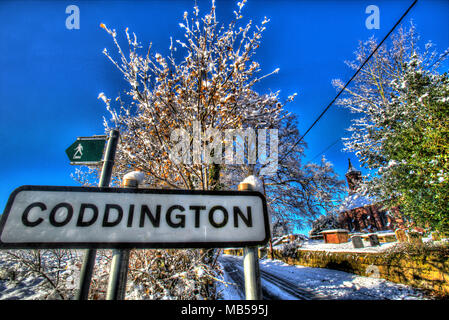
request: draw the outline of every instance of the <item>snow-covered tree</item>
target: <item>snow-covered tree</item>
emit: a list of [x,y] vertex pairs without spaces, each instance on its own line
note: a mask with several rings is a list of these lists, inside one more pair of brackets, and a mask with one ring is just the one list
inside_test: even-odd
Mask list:
[[323,157],[319,163],[304,163],[305,150],[307,146],[305,142],[296,144],[300,137],[295,116],[290,116],[282,121],[282,125],[279,130],[279,158],[278,169],[274,175],[270,175],[264,178],[266,192],[272,213],[277,219],[289,221],[292,228],[301,228],[308,224],[323,212],[328,213],[332,211],[343,194],[344,188],[344,182],[340,180],[335,172],[331,163]]
[[[424,70],[436,70],[449,54],[449,48],[439,55],[431,41],[427,42],[424,50],[420,49],[419,44],[420,37],[414,24],[410,21],[410,28],[400,27],[392,37],[391,44],[384,43],[371,58],[362,69],[351,85],[345,89],[344,97],[336,101],[338,104],[361,116],[354,119],[351,126],[348,130],[352,135],[348,138],[344,138],[345,151],[355,152],[363,166],[370,168],[375,168],[377,163],[382,163],[382,159],[380,139],[373,137],[377,132],[373,125],[382,114],[392,97],[398,94],[392,86],[393,81],[399,81],[405,70],[405,63],[417,56]],[[360,41],[358,48],[355,53],[356,57],[354,61],[345,61],[346,65],[356,71],[362,63],[377,46],[377,40],[372,37],[364,42]],[[340,90],[344,87],[343,81],[337,79],[332,81],[334,86]]]
[[[281,103],[277,93],[258,94],[252,87],[268,75],[259,76],[260,66],[253,58],[260,43],[267,19],[261,22],[261,26],[253,26],[252,20],[246,24],[241,23],[241,11],[245,1],[242,1],[233,21],[227,25],[220,25],[216,18],[215,7],[213,1],[211,11],[202,18],[199,14],[199,8],[195,5],[192,17],[185,11],[180,27],[184,30],[185,39],[170,42],[170,54],[167,58],[152,50],[151,45],[143,55],[140,54],[141,45],[134,34],[130,36],[126,29],[129,53],[125,54],[118,41],[116,31],[108,29],[103,23],[102,26],[113,38],[119,54],[118,61],[105,48],[104,53],[115,65],[124,76],[129,85],[125,97],[117,97],[116,101],[120,102],[120,110],[113,108],[105,94],[101,93],[98,98],[103,99],[112,115],[112,121],[105,121],[106,131],[115,126],[120,129],[121,139],[116,158],[116,175],[120,175],[131,169],[139,169],[147,175],[147,182],[155,186],[190,189],[212,189],[216,187],[221,166],[204,160],[206,155],[194,156],[201,153],[211,141],[205,138],[206,129],[211,128],[222,133],[226,130],[246,128],[255,123],[266,128],[272,128],[278,125],[285,102]],[[176,129],[185,131],[178,132],[189,135],[185,150],[181,150],[186,157],[179,161],[173,160],[173,151],[179,144],[179,136],[174,136]],[[195,138],[195,134],[204,138],[198,144]],[[184,55],[178,63],[177,58],[181,57],[181,51]],[[222,156],[221,151],[214,156]]]
[[[334,192],[340,190],[341,182],[337,179],[329,162],[324,161],[320,164],[302,164],[301,159],[304,155],[305,143],[292,147],[299,138],[295,117],[284,109],[285,104],[293,100],[296,94],[293,94],[283,101],[279,98],[279,92],[260,94],[253,87],[264,78],[278,72],[278,68],[268,75],[259,75],[261,70],[258,62],[254,60],[255,53],[261,42],[261,36],[269,20],[265,17],[260,26],[254,26],[252,21],[242,25],[242,9],[246,1],[241,1],[235,13],[235,19],[225,26],[217,21],[214,2],[209,13],[200,18],[199,9],[196,5],[191,16],[185,11],[180,27],[184,30],[185,40],[170,41],[170,56],[164,57],[156,51],[153,55],[151,45],[143,56],[138,52],[142,47],[134,33],[132,37],[126,29],[129,51],[126,55],[118,42],[116,31],[101,25],[112,37],[117,48],[119,59],[115,59],[106,48],[104,52],[124,76],[129,85],[125,97],[115,98],[120,107],[117,111],[103,92],[99,96],[105,103],[112,116],[110,121],[105,120],[106,131],[118,126],[121,133],[121,141],[116,158],[115,176],[119,179],[127,171],[138,169],[146,174],[146,184],[150,186],[192,189],[210,189],[233,188],[248,175],[254,173],[261,176],[265,182],[267,198],[275,215],[293,220],[293,224],[317,215],[321,209],[327,210],[331,205]],[[266,148],[257,149],[258,160],[252,163],[247,150],[244,156],[244,163],[232,164],[214,161],[214,155],[228,160],[224,146],[230,142],[225,136],[206,135],[210,128],[222,133],[228,130],[254,130],[257,143],[261,136],[260,129],[266,130]],[[179,147],[179,136],[173,133],[177,131],[190,136],[179,154],[183,161],[173,161],[173,150]],[[224,147],[207,151],[195,159],[195,149],[207,150],[218,141]],[[276,161],[261,161],[262,149],[266,149],[266,157],[274,157]],[[238,144],[248,140],[237,139],[230,144]],[[196,142],[195,135],[203,137],[200,143]],[[204,161],[210,154],[213,161]],[[274,163],[276,169],[267,170]],[[276,133],[268,130],[277,129]],[[273,141],[275,148],[271,147]]]
[[[323,157],[319,163],[304,163],[306,145],[304,141],[297,143],[300,137],[295,116],[291,114],[283,119],[279,127],[278,136],[279,143],[277,168],[276,173],[260,177],[264,183],[264,188],[272,220],[272,225],[281,224],[287,227],[289,233],[308,225],[320,214],[332,212],[343,195],[344,187],[344,182],[340,180],[335,172],[331,163]],[[241,166],[231,165],[224,168],[224,180],[228,186],[235,186],[248,174],[257,174],[264,168],[264,164],[259,163],[250,166],[246,165]]]
[[449,120],[449,78],[447,73],[442,75],[434,74],[422,68],[421,60],[417,57],[406,63],[404,73],[392,86],[399,94],[392,98],[378,124],[378,135],[382,137],[382,154],[385,161],[379,164],[379,176],[373,179],[371,189],[383,198],[390,199],[389,206],[398,206],[419,225],[432,227],[445,232],[449,231],[449,210],[447,206],[449,199]]
[[[360,115],[349,129],[351,136],[346,138],[345,145],[347,151],[355,152],[362,164],[371,171],[372,175],[362,187],[382,201],[389,207],[400,206],[402,212],[414,219],[416,223],[433,227],[442,230],[447,230],[449,223],[449,216],[447,207],[448,193],[447,175],[448,171],[448,98],[447,74],[439,75],[436,70],[448,54],[449,50],[439,55],[433,48],[432,42],[427,43],[424,50],[420,50],[418,43],[419,38],[413,25],[407,30],[401,27],[394,37],[390,47],[383,45],[361,71],[352,88],[346,89],[346,96],[337,102]],[[366,42],[359,45],[356,61],[346,63],[354,69],[376,45],[376,41],[372,38]],[[334,85],[340,88],[343,82],[335,79]]]

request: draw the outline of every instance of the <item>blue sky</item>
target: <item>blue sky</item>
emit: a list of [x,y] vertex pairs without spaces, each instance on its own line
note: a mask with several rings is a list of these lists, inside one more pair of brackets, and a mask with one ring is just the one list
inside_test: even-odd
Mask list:
[[[69,175],[76,169],[70,165],[64,150],[79,136],[103,134],[103,116],[109,117],[102,101],[97,99],[99,93],[104,92],[109,97],[115,97],[126,85],[120,74],[102,53],[103,49],[115,50],[112,39],[99,25],[102,21],[110,28],[115,28],[122,40],[127,26],[146,47],[151,41],[156,52],[164,53],[168,51],[170,35],[181,40],[182,34],[178,25],[185,11],[192,12],[194,1],[3,1],[0,4],[0,148],[0,207],[4,208],[10,193],[20,185],[77,185]],[[243,11],[245,18],[259,24],[265,16],[271,19],[256,57],[265,73],[280,67],[280,73],[265,80],[257,89],[261,92],[280,90],[283,98],[297,91],[298,97],[287,108],[298,115],[300,132],[304,132],[337,93],[330,83],[332,79],[339,78],[346,82],[354,72],[345,66],[344,61],[353,59],[358,40],[364,40],[373,35],[381,40],[412,2],[411,0],[383,1],[379,0],[361,1],[299,1],[249,0]],[[449,2],[444,0],[420,0],[405,19],[406,23],[412,18],[424,42],[431,39],[440,51],[449,46]],[[305,138],[309,147],[306,152],[307,160],[319,161],[321,152],[339,138],[346,135],[345,131],[354,115],[339,107],[333,106]],[[333,164],[343,179],[349,156],[358,167],[355,156],[342,152],[342,143],[337,143],[324,153]],[[218,1],[216,3],[218,20],[225,23],[232,18],[237,1]],[[367,30],[365,8],[372,3],[380,8],[380,29]],[[70,5],[78,5],[80,12],[80,29],[66,29],[66,8]],[[210,0],[198,0],[201,13],[210,9]]]

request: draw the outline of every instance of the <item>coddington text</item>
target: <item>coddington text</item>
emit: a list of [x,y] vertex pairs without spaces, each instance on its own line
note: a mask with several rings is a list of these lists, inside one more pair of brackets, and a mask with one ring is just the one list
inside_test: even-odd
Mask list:
[[[55,227],[62,227],[68,224],[72,221],[76,221],[76,227],[82,228],[91,226],[95,224],[101,224],[102,227],[114,227],[125,224],[127,228],[135,227],[146,228],[148,227],[159,228],[162,223],[172,228],[198,228],[206,223],[215,228],[222,228],[231,223],[236,229],[241,226],[252,227],[253,225],[251,207],[247,205],[246,210],[234,205],[231,211],[220,205],[208,207],[200,205],[191,205],[186,208],[179,204],[174,205],[164,208],[160,205],[155,205],[151,206],[146,204],[137,205],[131,204],[124,207],[118,204],[111,203],[105,204],[103,209],[92,203],[82,203],[76,211],[73,205],[67,202],[61,202],[49,208],[44,202],[34,202],[27,206],[23,212],[21,218],[23,225],[27,227],[35,227],[43,223],[47,219],[49,224]],[[185,219],[189,215],[193,215],[193,219]],[[188,225],[187,221],[192,221],[192,225]]]

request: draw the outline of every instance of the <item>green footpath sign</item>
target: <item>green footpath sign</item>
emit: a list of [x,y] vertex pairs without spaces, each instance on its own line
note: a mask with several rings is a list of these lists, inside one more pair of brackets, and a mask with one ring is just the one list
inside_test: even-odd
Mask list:
[[93,136],[91,137],[78,137],[76,141],[66,149],[66,153],[72,165],[73,164],[91,164],[99,162],[102,160],[105,144],[107,140],[107,136]]

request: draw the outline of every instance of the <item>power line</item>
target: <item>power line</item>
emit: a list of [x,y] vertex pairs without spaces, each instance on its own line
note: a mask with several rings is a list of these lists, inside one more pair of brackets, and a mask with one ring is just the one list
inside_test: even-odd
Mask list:
[[[293,145],[288,152],[284,154],[284,156],[290,153],[303,139],[308,133],[316,124],[338,98],[341,94],[346,88],[349,84],[358,74],[364,66],[368,61],[374,54],[383,43],[390,35],[400,23],[403,19],[417,2],[419,0],[415,0],[404,13],[388,33],[359,67],[352,77],[346,83],[344,86],[338,93],[335,97],[326,107],[312,124],[306,131]],[[284,160],[282,157],[280,161]]]
[[342,140],[339,138],[337,139],[329,145],[322,151],[315,155],[309,162],[313,161],[314,159],[323,154],[339,142]]

